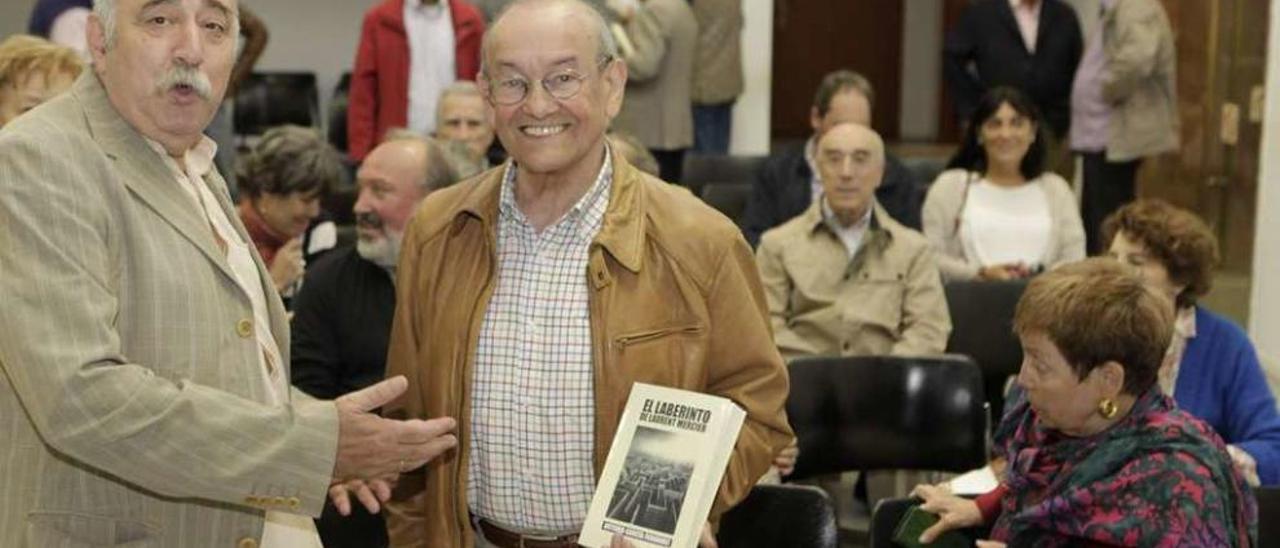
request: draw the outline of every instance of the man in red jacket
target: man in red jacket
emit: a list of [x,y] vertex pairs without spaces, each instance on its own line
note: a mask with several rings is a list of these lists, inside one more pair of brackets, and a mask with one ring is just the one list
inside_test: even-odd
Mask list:
[[388,128],[405,127],[423,135],[434,130],[436,106],[441,90],[456,80],[473,80],[479,69],[479,52],[484,26],[482,15],[475,7],[463,0],[383,0],[365,15],[356,57],[349,98],[348,117],[348,144],[350,158],[359,162],[378,143]]

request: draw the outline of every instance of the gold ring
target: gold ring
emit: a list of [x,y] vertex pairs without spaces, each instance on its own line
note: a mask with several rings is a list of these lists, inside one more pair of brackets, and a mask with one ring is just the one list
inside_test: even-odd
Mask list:
[[399,465],[398,468],[398,473],[404,473],[404,463],[405,463],[404,459],[400,459]]

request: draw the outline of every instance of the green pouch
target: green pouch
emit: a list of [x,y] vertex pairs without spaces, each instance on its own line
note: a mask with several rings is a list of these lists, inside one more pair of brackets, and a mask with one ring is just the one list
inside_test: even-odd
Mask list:
[[945,532],[929,544],[919,543],[919,536],[927,529],[939,521],[939,517],[935,514],[921,509],[918,505],[910,507],[897,526],[892,539],[895,544],[908,548],[922,547],[939,548],[970,548],[974,547],[974,542],[958,530],[953,530]]

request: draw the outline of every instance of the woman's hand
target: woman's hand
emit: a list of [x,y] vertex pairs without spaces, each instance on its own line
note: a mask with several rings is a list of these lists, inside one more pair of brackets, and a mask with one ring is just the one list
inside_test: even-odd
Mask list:
[[921,498],[924,502],[920,505],[920,509],[936,514],[940,518],[938,522],[924,531],[919,538],[920,542],[926,544],[933,542],[939,535],[950,530],[980,525],[982,521],[982,515],[975,501],[953,495],[944,487],[928,485],[918,485],[912,490],[912,495]]
[[1025,265],[1021,263],[1004,263],[1002,264],[988,265],[980,268],[978,272],[978,279],[992,281],[1001,281],[1018,279],[1027,277],[1030,273],[1030,269]]
[[303,257],[302,242],[301,238],[294,238],[282,246],[276,253],[269,267],[269,271],[278,291],[283,292],[301,278],[305,270],[305,263]]
[[1260,485],[1260,481],[1257,470],[1257,464],[1255,459],[1244,450],[1235,445],[1227,445],[1226,449],[1236,469],[1250,486],[1257,487]]

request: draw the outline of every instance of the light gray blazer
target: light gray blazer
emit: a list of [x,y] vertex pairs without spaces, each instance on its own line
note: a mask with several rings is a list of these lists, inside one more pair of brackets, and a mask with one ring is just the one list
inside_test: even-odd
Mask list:
[[614,122],[615,127],[633,135],[649,149],[672,150],[688,148],[693,144],[692,100],[693,66],[698,36],[697,21],[686,0],[648,0],[642,3],[634,18],[626,26],[627,34],[635,47],[635,54],[626,59],[629,74],[623,105]]
[[[317,515],[321,511],[336,457],[337,421],[335,406],[293,393],[289,406],[270,408],[253,331],[250,298],[238,287],[203,215],[142,137],[116,113],[97,78],[87,70],[70,91],[0,129],[0,368],[0,546],[76,547],[87,546],[236,546],[240,540],[260,538],[265,508]],[[271,329],[288,365],[288,323],[273,285],[255,252],[270,309]],[[215,172],[205,179],[242,238],[248,238],[229,201],[224,182]]]

